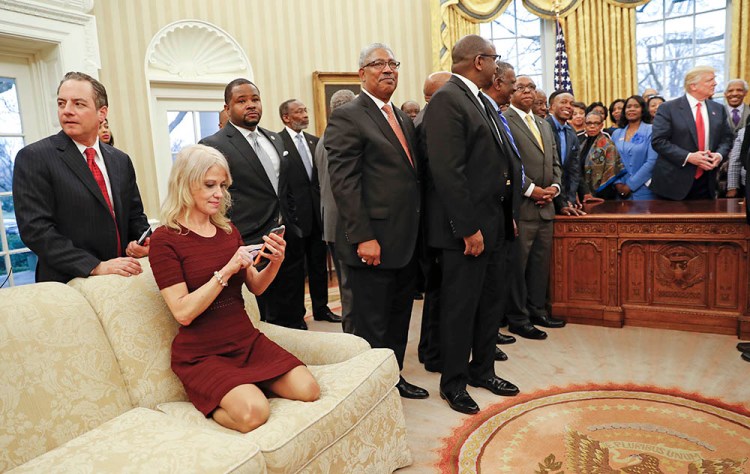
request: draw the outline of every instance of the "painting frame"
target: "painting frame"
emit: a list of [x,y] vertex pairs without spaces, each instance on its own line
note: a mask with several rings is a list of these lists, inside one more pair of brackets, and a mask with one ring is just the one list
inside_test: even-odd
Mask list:
[[350,90],[356,94],[360,94],[361,84],[358,73],[354,72],[327,72],[315,71],[313,74],[313,93],[316,135],[321,136],[327,125],[327,120],[330,113],[330,99],[333,93],[341,89],[346,89]]

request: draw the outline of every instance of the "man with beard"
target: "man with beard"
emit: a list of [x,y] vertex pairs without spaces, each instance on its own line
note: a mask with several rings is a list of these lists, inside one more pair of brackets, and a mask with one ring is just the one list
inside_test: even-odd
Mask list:
[[[328,308],[328,293],[326,259],[327,253],[326,246],[322,238],[322,223],[320,211],[320,187],[318,179],[318,171],[313,161],[313,154],[318,142],[318,137],[302,132],[309,124],[307,108],[300,100],[290,99],[280,104],[279,113],[285,127],[279,134],[283,140],[289,163],[288,181],[290,190],[294,198],[297,221],[302,235],[301,240],[291,236],[287,237],[287,252],[283,265],[299,267],[294,273],[304,273],[306,267],[314,319],[340,323],[342,319]],[[304,281],[289,298],[304,300]]]
[[[285,238],[301,237],[301,232],[295,224],[293,200],[288,190],[288,163],[281,136],[258,126],[262,116],[262,104],[259,90],[255,84],[243,77],[232,81],[225,87],[224,98],[229,120],[222,129],[213,135],[202,139],[200,143],[217,149],[227,158],[234,183],[228,188],[233,201],[228,215],[239,230],[245,244],[262,243],[262,237],[275,227],[285,224]],[[287,298],[300,283],[299,270],[293,275],[285,274],[283,265],[277,276],[265,292],[257,298],[262,320],[272,323],[298,329],[307,329],[303,318],[305,313],[304,302]],[[302,286],[305,274],[301,274]]]

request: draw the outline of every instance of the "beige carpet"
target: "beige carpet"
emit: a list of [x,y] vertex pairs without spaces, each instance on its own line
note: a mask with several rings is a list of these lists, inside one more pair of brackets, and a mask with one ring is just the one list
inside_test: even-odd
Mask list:
[[[689,394],[733,406],[739,410],[750,411],[750,364],[741,360],[735,348],[738,339],[729,336],[633,327],[618,329],[569,324],[566,328],[547,330],[549,338],[543,342],[521,339],[513,345],[501,346],[509,356],[509,361],[495,363],[497,374],[517,384],[522,394],[513,398],[498,397],[483,389],[467,388],[483,410],[474,416],[453,412],[438,395],[439,375],[424,371],[416,356],[422,307],[421,301],[415,301],[403,374],[407,380],[428,389],[431,395],[427,400],[403,400],[409,445],[414,457],[413,465],[403,469],[398,473],[440,473],[441,455],[446,448],[457,449],[456,430],[468,423],[493,411],[495,405],[509,406],[518,400],[570,386],[628,386],[654,387],[664,393]],[[502,471],[502,462],[481,472],[505,472],[528,473],[539,472],[539,459],[524,459],[524,466],[516,465],[512,471]],[[307,320],[311,330],[340,331],[340,325],[326,322],[313,321],[310,316]],[[706,426],[698,431],[699,436],[708,436],[710,428]],[[561,462],[562,451],[558,449],[555,455],[556,462]],[[563,464],[562,468],[568,474],[575,474]],[[684,469],[667,472],[686,473]],[[750,456],[749,448],[744,456]]]

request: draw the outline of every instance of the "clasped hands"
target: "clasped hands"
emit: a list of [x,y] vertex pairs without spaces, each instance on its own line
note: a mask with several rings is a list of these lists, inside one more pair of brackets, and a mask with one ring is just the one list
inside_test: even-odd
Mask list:
[[687,162],[696,166],[706,171],[709,171],[717,167],[722,162],[722,155],[718,153],[713,153],[709,151],[699,151],[688,154]]
[[558,193],[558,188],[554,186],[550,186],[543,188],[539,186],[535,186],[532,191],[530,198],[534,200],[536,205],[543,206],[551,202],[555,198]]

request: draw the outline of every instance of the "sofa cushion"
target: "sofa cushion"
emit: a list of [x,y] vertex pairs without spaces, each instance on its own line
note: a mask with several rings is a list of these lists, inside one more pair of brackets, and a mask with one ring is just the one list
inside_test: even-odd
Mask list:
[[310,366],[311,371],[321,387],[321,397],[318,401],[309,403],[276,398],[270,399],[271,411],[268,423],[245,435],[222,427],[210,419],[206,418],[189,403],[167,403],[158,405],[158,409],[199,426],[209,427],[219,431],[245,437],[259,445],[264,455],[269,472],[295,472],[306,463],[341,438],[385,398],[398,381],[399,372],[397,363],[392,351],[385,349],[372,349],[344,362],[322,366]]
[[144,258],[139,260],[144,270],[140,275],[126,278],[111,275],[74,279],[68,284],[82,293],[96,313],[112,346],[134,406],[153,408],[160,403],[168,401],[188,400],[180,379],[171,370],[171,343],[179,327],[159,292],[149,266],[148,259]]
[[76,437],[129,410],[132,406],[114,355],[97,316],[82,295],[71,288],[59,283],[41,283],[32,285],[0,290],[0,433],[0,473],[36,457]]
[[143,408],[136,408],[17,468],[13,473],[34,472],[118,472],[151,473],[265,473],[265,463],[258,447],[240,438],[190,426],[185,423],[159,412]]

